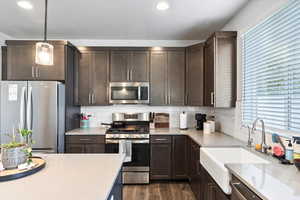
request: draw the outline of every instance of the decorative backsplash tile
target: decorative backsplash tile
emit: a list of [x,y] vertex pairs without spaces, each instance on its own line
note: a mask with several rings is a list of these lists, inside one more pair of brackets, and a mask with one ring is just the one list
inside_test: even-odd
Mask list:
[[170,127],[175,128],[179,127],[179,114],[184,111],[188,114],[188,127],[192,128],[196,126],[195,113],[204,113],[209,115],[213,115],[213,109],[206,107],[186,107],[164,106],[157,106],[137,105],[114,105],[110,106],[101,106],[85,107],[81,107],[81,112],[87,113],[92,115],[90,123],[90,127],[98,127],[104,122],[109,124],[112,120],[112,113],[117,112],[164,112],[170,114]]

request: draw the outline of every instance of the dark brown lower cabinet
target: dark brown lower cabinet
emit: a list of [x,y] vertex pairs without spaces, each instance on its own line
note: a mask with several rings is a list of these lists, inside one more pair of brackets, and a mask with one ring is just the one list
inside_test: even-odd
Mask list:
[[190,174],[190,185],[193,192],[197,200],[200,200],[202,192],[201,191],[201,177],[202,179],[200,172],[200,146],[196,143],[190,139],[190,162],[189,168]]
[[65,151],[67,153],[105,153],[105,136],[66,136],[66,140]]
[[175,180],[184,180],[188,179],[187,170],[187,136],[172,136],[172,179]]
[[172,175],[172,136],[151,136],[150,159],[150,179],[153,180],[170,180]]
[[110,194],[108,198],[108,200],[122,200],[123,198],[123,192],[122,175],[122,171],[120,171],[118,176],[114,184]]
[[201,180],[200,189],[201,187],[201,193],[200,198],[196,198],[198,199],[209,200],[229,200],[230,198],[230,196],[225,194],[222,190],[217,184],[214,180],[205,169],[204,167],[199,164]]

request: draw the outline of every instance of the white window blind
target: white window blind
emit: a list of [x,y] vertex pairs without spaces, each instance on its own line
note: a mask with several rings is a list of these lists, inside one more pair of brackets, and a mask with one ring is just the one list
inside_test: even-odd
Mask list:
[[264,119],[267,127],[300,132],[300,0],[293,0],[288,3],[288,5],[243,35],[243,99],[242,104],[243,124],[250,124],[258,117]]

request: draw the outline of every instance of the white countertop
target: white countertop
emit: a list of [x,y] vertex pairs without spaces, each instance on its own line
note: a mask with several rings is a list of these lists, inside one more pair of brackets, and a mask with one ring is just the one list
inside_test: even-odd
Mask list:
[[202,133],[204,132],[200,130],[191,129],[193,128],[186,130],[181,130],[177,128],[171,128],[169,129],[156,129],[150,130],[150,134],[153,135],[186,135],[188,136],[202,147],[207,147],[205,146],[214,147],[235,146],[245,146],[245,143],[231,136],[227,135],[223,133],[217,132],[206,134]]
[[35,174],[19,179],[6,182],[0,182],[0,193],[1,199],[10,200],[55,200],[106,200],[111,190],[123,163],[124,156],[117,154],[46,154],[41,156],[46,160],[46,164],[45,168]]
[[100,128],[96,127],[94,128],[80,128],[72,130],[69,131],[64,134],[66,135],[105,135],[105,133],[107,129],[105,128]]

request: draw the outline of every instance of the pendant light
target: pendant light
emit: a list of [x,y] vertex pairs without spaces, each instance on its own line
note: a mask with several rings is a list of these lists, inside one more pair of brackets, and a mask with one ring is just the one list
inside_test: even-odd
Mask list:
[[48,0],[45,0],[45,12],[44,31],[44,40],[45,41],[36,43],[36,51],[35,60],[36,64],[43,65],[53,65],[53,45],[47,43],[47,14]]

